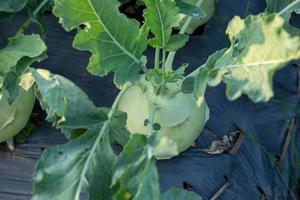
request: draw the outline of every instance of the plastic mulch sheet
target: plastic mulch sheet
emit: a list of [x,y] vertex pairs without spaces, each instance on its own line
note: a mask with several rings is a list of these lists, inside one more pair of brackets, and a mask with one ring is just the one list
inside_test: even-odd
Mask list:
[[[216,196],[223,200],[241,199],[246,200],[260,199],[264,196],[268,199],[296,199],[294,189],[300,177],[300,120],[299,116],[300,106],[300,96],[297,92],[299,82],[297,68],[292,64],[277,73],[274,80],[275,97],[269,102],[256,104],[252,103],[246,96],[232,102],[228,101],[225,95],[225,85],[207,89],[206,100],[210,109],[210,118],[203,132],[196,141],[196,145],[177,157],[169,160],[158,161],[157,163],[160,174],[161,189],[164,191],[173,186],[183,187],[196,192],[206,199]],[[62,29],[53,16],[47,16],[49,31],[46,41],[49,47],[48,54],[49,59],[36,65],[50,69],[53,73],[57,73],[67,77],[80,86],[92,99],[97,105],[106,106],[110,105],[117,92],[113,85],[110,77],[102,79],[89,75],[86,70],[89,54],[72,49],[71,45],[74,33],[67,33]],[[243,17],[248,14],[256,14],[263,11],[266,5],[264,0],[219,0],[218,9],[213,19],[206,24],[204,34],[200,36],[193,36],[186,47],[180,50],[175,63],[179,66],[181,63],[188,62],[196,68],[205,62],[208,56],[217,50],[225,47],[229,44],[224,29],[235,14]],[[224,135],[239,130],[245,137],[240,146],[235,153],[225,153],[210,155],[202,151],[209,147],[213,141],[222,139]],[[289,136],[290,142],[281,165],[275,164],[279,161]],[[7,24],[2,24],[7,35],[13,34],[14,27],[7,28]],[[300,25],[300,19],[293,15],[292,23]],[[146,54],[152,55],[153,51],[149,49]],[[21,14],[19,22],[23,22]],[[16,29],[20,25],[16,23]]]

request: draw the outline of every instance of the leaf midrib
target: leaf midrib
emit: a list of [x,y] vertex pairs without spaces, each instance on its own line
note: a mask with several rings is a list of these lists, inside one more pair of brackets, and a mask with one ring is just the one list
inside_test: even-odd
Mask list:
[[85,178],[91,158],[93,157],[95,150],[97,147],[97,143],[98,145],[100,140],[103,136],[103,135],[107,128],[109,124],[108,125],[108,121],[105,121],[97,138],[92,147],[83,168],[79,182],[78,186],[76,190],[76,196],[75,194],[76,199],[78,199],[80,194],[83,182],[83,181]]
[[101,19],[101,18],[97,13],[91,1],[89,0],[87,0],[88,3],[90,7],[94,13],[98,20],[98,21],[101,25],[105,31],[117,46],[123,51],[131,58],[137,63],[141,62],[138,60],[140,59],[138,59],[124,47],[120,44],[108,29],[104,24]]
[[278,14],[281,15],[288,11],[289,11],[289,9],[298,3],[300,3],[300,0],[296,0],[290,4],[280,11]]
[[157,0],[155,0],[155,6],[157,10],[159,16],[161,27],[162,41],[164,49],[166,45],[165,37],[164,28],[162,17],[161,12],[158,5]]

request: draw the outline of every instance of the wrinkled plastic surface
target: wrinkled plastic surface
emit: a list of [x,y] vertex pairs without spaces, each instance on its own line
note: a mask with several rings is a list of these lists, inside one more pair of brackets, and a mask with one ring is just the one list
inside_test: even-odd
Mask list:
[[[300,152],[300,120],[299,116],[300,96],[296,94],[298,80],[296,69],[291,65],[276,73],[274,82],[275,96],[269,103],[254,104],[245,96],[231,103],[225,97],[224,85],[208,89],[206,93],[206,100],[210,110],[210,118],[203,132],[196,142],[196,146],[186,151],[179,156],[169,160],[158,161],[160,176],[161,187],[163,191],[174,186],[183,187],[184,185],[201,195],[206,199],[210,199],[225,182],[225,175],[230,183],[218,199],[231,200],[237,199],[248,200],[260,199],[263,191],[269,199],[293,199],[292,187],[300,176],[300,169],[295,166],[295,155]],[[49,31],[47,41],[49,59],[37,66],[48,68],[54,73],[61,74],[72,80],[82,88],[93,100],[99,106],[109,106],[118,92],[112,84],[111,77],[102,79],[89,75],[85,68],[90,54],[77,51],[71,48],[74,33],[66,33],[57,23],[57,19],[50,16],[47,20]],[[189,62],[192,67],[196,68],[205,62],[208,56],[217,50],[227,46],[228,42],[224,32],[228,22],[234,15],[244,16],[248,14],[257,14],[265,9],[265,0],[219,0],[216,14],[206,26],[204,35],[192,37],[186,47],[180,50],[175,62],[178,67],[181,63]],[[220,139],[224,135],[236,130],[239,128],[248,136],[234,155],[227,154],[211,155],[201,152],[208,147],[213,140]],[[296,116],[296,129],[292,133],[292,140],[284,160],[284,168],[280,171],[275,164],[275,156],[280,155],[285,142],[289,121]],[[300,25],[299,17],[294,17],[291,23]],[[155,52],[148,50],[147,55],[152,56]],[[16,28],[21,25],[22,19],[19,24],[15,24]],[[12,31],[12,26],[7,31]],[[79,76],[86,79],[81,80]]]

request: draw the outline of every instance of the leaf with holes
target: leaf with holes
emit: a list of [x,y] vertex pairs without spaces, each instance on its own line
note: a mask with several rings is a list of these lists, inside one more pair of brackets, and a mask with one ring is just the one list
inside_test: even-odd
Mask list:
[[295,13],[300,14],[300,0],[267,0],[267,5],[266,12],[271,13],[277,13],[283,17],[288,22],[291,16],[292,12],[297,12]]
[[70,31],[84,25],[84,29],[78,32],[73,43],[74,47],[80,50],[84,50],[91,51],[93,55],[90,59],[88,70],[93,74],[104,76],[111,72],[115,72],[115,83],[120,86],[121,86],[128,81],[135,82],[140,78],[139,71],[143,68],[143,64],[140,60],[147,45],[147,31],[144,29],[139,30],[139,23],[133,19],[129,19],[118,11],[119,3],[117,0],[56,0],[53,12],[59,18],[64,28],[68,31]]
[[[144,0],[146,7],[144,14],[145,20],[145,24],[150,27],[151,32],[156,36],[150,40],[150,44],[155,47],[166,49],[168,45],[170,50],[172,50],[172,46],[171,42],[176,43],[184,44],[186,40],[185,38],[179,40],[179,37],[175,39],[175,38],[171,40],[171,38],[176,36],[171,36],[172,28],[178,25],[179,17],[179,10],[176,6],[176,2],[171,0]],[[173,45],[176,46],[176,44]]]
[[235,100],[244,93],[254,102],[267,101],[273,96],[272,83],[272,79],[276,71],[284,67],[289,61],[300,59],[300,31],[297,37],[290,33],[288,29],[285,28],[285,24],[283,18],[276,14],[262,14],[254,16],[249,16],[244,20],[238,17],[233,18],[226,31],[231,41],[231,46],[215,63],[214,67],[210,69],[208,74],[209,78],[208,82],[210,86],[216,86],[223,80],[227,86],[226,91],[227,97],[231,100]]
[[[101,109],[97,108],[84,92],[73,83],[67,79],[61,76],[52,74],[46,70],[36,70],[32,69],[31,72],[34,79],[37,85],[38,89],[38,98],[42,106],[48,113],[47,120],[54,124],[58,128],[75,130],[76,129],[88,129],[98,125],[100,123],[107,119],[106,113]],[[68,135],[66,136],[69,138],[72,136]]]
[[108,136],[109,130],[108,122],[104,121],[98,128],[88,130],[85,134],[67,144],[62,145],[46,150],[37,164],[34,176],[35,181],[33,193],[33,200],[39,200],[50,199],[57,200],[66,199],[79,200],[82,192],[88,193],[90,199],[111,199],[112,193],[110,189],[111,177],[111,167],[115,159],[115,156],[110,146],[110,141]]

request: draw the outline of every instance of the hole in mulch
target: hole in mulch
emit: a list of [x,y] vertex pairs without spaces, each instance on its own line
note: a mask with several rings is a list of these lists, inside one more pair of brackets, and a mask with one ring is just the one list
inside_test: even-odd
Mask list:
[[185,181],[183,181],[182,185],[185,190],[192,191],[193,190],[193,186],[189,183]]
[[257,188],[257,189],[261,195],[260,200],[267,200],[267,198],[268,200],[267,195],[260,186],[256,186]]

